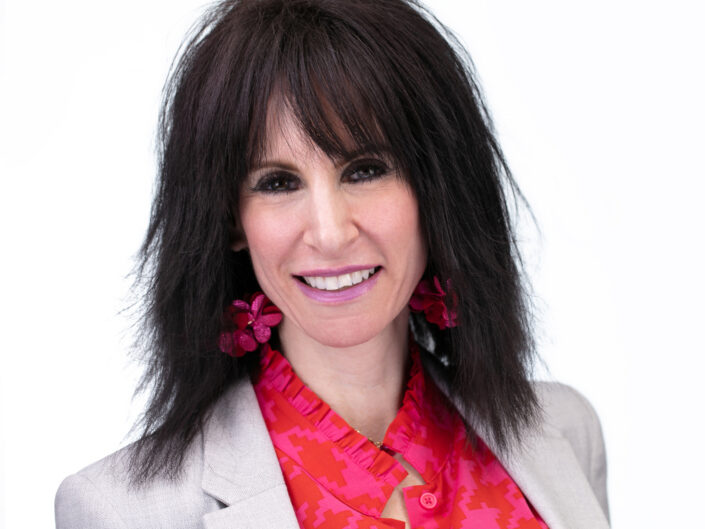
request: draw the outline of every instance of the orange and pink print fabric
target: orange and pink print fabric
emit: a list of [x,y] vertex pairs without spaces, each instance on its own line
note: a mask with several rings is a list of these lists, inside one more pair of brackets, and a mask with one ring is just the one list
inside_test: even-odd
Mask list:
[[426,484],[404,488],[403,493],[411,527],[423,529],[468,528],[497,529],[547,529],[546,525],[532,509],[517,486],[483,442],[475,449],[467,442],[463,421],[432,381],[424,376],[418,351],[412,346],[412,364],[406,391],[400,410],[388,429],[381,450],[351,427],[299,379],[288,362],[280,353],[265,345],[261,360],[262,371],[255,385],[256,394],[278,458],[296,515],[302,528],[331,529],[349,528],[370,529],[404,529],[404,522],[379,516],[395,488],[408,474],[393,454],[398,453],[422,476]]

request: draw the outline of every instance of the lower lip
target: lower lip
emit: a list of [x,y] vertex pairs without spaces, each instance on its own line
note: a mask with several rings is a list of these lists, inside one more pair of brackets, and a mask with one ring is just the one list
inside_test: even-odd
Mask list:
[[361,296],[373,288],[376,283],[381,270],[379,270],[374,275],[363,281],[351,287],[342,290],[334,291],[321,290],[311,287],[297,279],[295,280],[304,295],[318,302],[332,304],[350,301]]

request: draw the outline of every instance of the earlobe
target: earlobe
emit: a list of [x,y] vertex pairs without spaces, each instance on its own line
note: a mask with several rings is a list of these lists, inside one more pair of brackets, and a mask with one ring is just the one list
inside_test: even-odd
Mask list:
[[234,242],[231,245],[231,249],[235,252],[236,252],[247,249],[248,247],[246,242],[243,238],[243,240]]
[[247,249],[248,247],[245,235],[243,231],[238,227],[231,225],[230,230],[230,246],[233,251],[236,252]]

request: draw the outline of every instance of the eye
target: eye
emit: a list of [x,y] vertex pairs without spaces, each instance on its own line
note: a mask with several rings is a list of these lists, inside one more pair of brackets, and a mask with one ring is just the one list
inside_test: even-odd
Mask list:
[[365,182],[377,179],[385,175],[389,172],[388,166],[380,160],[372,159],[367,159],[363,160],[359,160],[354,162],[347,167],[343,174],[343,179],[348,182]]
[[298,189],[300,184],[298,177],[289,173],[283,172],[277,172],[275,173],[268,174],[259,179],[253,188],[254,191],[268,193],[286,193],[294,191]]

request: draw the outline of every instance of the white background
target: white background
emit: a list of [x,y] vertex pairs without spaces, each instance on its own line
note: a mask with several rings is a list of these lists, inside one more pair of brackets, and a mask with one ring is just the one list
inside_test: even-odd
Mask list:
[[[601,415],[608,449],[613,527],[695,527],[702,522],[703,436],[704,302],[703,197],[705,193],[704,18],[700,1],[659,2],[618,0],[566,1],[430,1],[437,16],[458,32],[473,56],[511,166],[536,215],[542,234],[526,229],[524,237],[540,320],[539,335],[546,376],[572,384],[587,395]],[[129,302],[127,277],[146,226],[154,173],[154,134],[161,87],[181,37],[200,11],[200,0],[97,1],[4,0],[0,5],[0,129],[1,331],[0,399],[1,438],[0,527],[52,527],[54,491],[64,476],[120,447],[143,401],[130,399],[140,368],[126,359],[133,333],[122,310]]]

